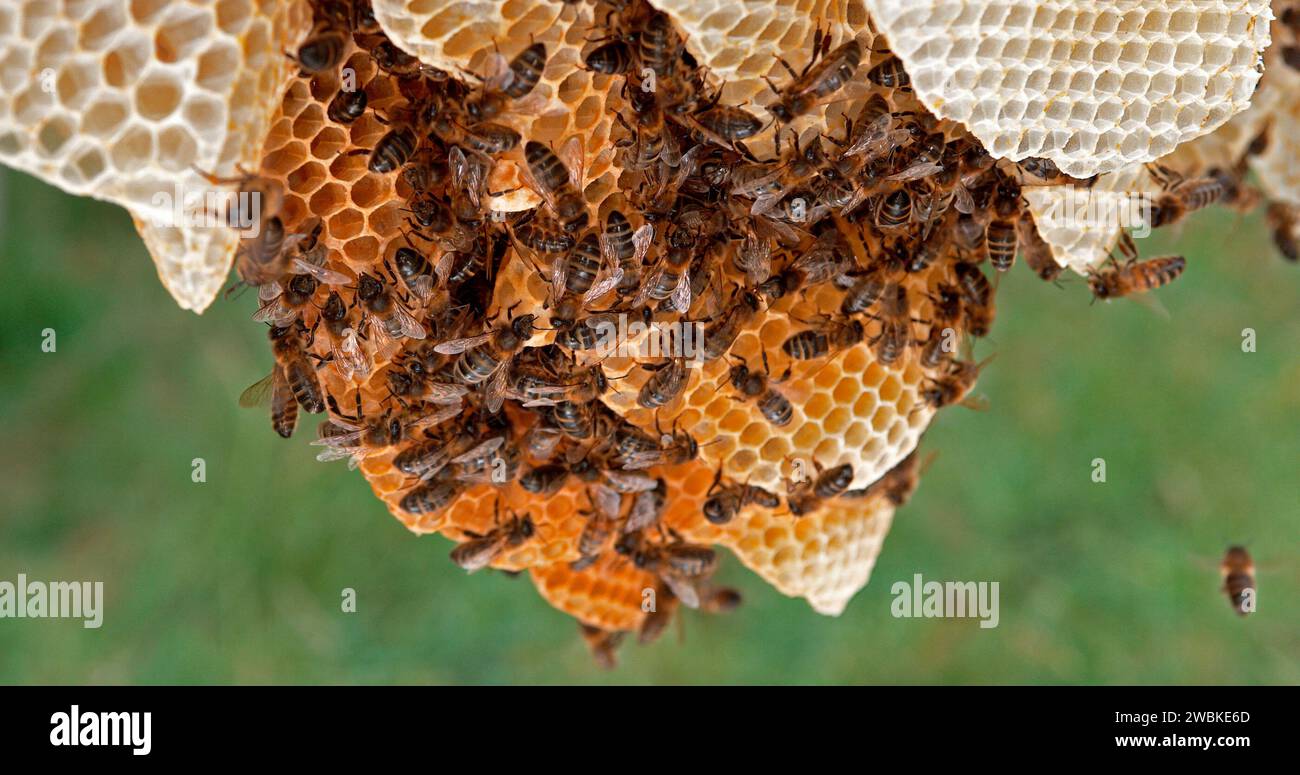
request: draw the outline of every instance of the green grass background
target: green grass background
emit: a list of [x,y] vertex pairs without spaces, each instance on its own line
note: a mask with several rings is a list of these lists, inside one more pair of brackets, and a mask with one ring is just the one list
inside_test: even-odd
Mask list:
[[[898,516],[870,583],[839,618],[819,617],[803,601],[784,598],[728,556],[721,578],[742,588],[747,602],[731,617],[686,614],[682,634],[646,648],[625,645],[617,672],[598,672],[578,640],[574,621],[543,603],[526,579],[487,573],[468,578],[447,561],[448,541],[408,534],[370,494],[360,475],[313,460],[309,427],[287,443],[272,433],[265,415],[237,408],[238,393],[269,370],[270,358],[262,327],[249,321],[253,298],[218,304],[201,317],[179,310],[163,290],[124,210],[71,197],[15,172],[0,175],[0,579],[102,579],[107,600],[103,628],[89,631],[73,620],[0,620],[0,683],[549,683],[553,682],[796,683],[1300,683],[1300,492],[1296,477],[1300,433],[1300,269],[1277,258],[1260,221],[1215,213],[1142,246],[1149,256],[1178,243],[1190,259],[1186,276],[1160,294],[1170,320],[1129,302],[1092,306],[1081,282],[1053,288],[1019,266],[1002,280],[997,324],[978,354],[998,353],[977,389],[992,400],[989,412],[945,411],[927,436],[924,449],[940,452],[913,501]],[[973,620],[894,619],[889,586],[916,573],[932,580],[981,580],[1001,583],[1001,626],[985,631]],[[1259,564],[1259,613],[1239,620],[1218,590],[1217,560],[1229,542],[1247,542]],[[1090,460],[1108,462],[1108,483],[1092,484]],[[341,589],[356,589],[358,612],[340,612]],[[191,483],[191,459],[207,460],[207,483]],[[1257,331],[1258,353],[1241,352],[1241,330]],[[57,330],[57,353],[39,349],[44,328]]]

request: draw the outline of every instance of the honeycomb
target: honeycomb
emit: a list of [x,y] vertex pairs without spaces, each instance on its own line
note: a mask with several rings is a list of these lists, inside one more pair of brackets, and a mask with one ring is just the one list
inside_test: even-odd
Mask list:
[[866,0],[872,18],[906,66],[918,95],[938,116],[960,121],[996,156],[1016,160],[1047,156],[1065,173],[1081,178],[1152,160],[1170,153],[1180,143],[1207,134],[1247,107],[1261,74],[1260,59],[1269,42],[1269,1],[1217,2],[1102,0],[1085,4],[1056,0]]
[[[994,277],[1025,251],[1014,236],[1036,228],[1060,263],[1084,272],[1112,249],[1114,230],[1079,230],[1051,204],[1068,194],[1113,199],[1156,186],[1144,162],[1178,146],[1184,175],[1239,164],[1262,127],[1280,122],[1281,90],[1244,113],[1268,29],[1243,21],[1260,3],[1188,13],[1180,3],[1102,3],[1091,13],[1046,3],[934,3],[848,2],[451,2],[442,0],[290,3],[259,11],[233,0],[212,7],[162,1],[131,4],[128,32],[156,41],[182,39],[160,20],[216,18],[223,35],[195,20],[189,45],[145,52],[140,72],[161,72],[238,33],[243,58],[226,70],[225,126],[184,123],[198,137],[193,153],[173,158],[167,173],[227,190],[255,181],[281,187],[286,246],[267,262],[297,257],[267,282],[250,269],[258,244],[220,229],[154,229],[128,176],[59,184],[131,207],[152,255],[185,265],[159,270],[182,304],[201,310],[221,284],[237,245],[241,280],[259,286],[257,320],[272,323],[274,394],[306,412],[328,409],[315,442],[323,459],[348,459],[407,529],[456,541],[452,559],[469,570],[527,571],[544,600],[580,621],[584,639],[603,665],[627,632],[649,642],[680,607],[728,611],[738,599],[709,580],[724,548],[778,590],[835,616],[867,581],[895,512],[917,484],[916,447],[938,409],[964,402],[980,371],[969,351],[995,320]],[[714,357],[675,360],[644,349],[651,335],[627,336],[612,353],[582,345],[582,318],[614,315],[681,332],[701,329]],[[48,178],[64,174],[67,158],[28,150],[48,120],[26,108],[2,114],[0,149],[6,161]],[[30,3],[20,17],[0,9],[4,62],[80,61],[99,49],[24,57],[41,29],[75,29],[75,19],[50,22]],[[583,245],[597,246],[617,209],[645,248],[636,258],[582,265]],[[782,123],[774,109],[804,84],[821,83],[856,41],[861,62]],[[707,113],[744,110],[753,130],[731,139],[706,126]],[[629,65],[605,74],[588,65],[597,47],[626,46]],[[75,124],[58,147],[116,148]],[[1052,158],[1068,176],[1036,179],[1028,156]],[[529,229],[570,236],[558,253],[534,244]],[[312,66],[309,46],[339,35],[326,67]],[[334,109],[353,88],[366,98],[355,116]],[[136,156],[133,175],[159,178],[153,157]],[[484,119],[515,140],[488,149]],[[1165,64],[1156,73],[1135,70],[1138,50]],[[541,46],[546,55],[530,85],[527,53]],[[494,398],[487,388],[499,372],[510,389]],[[1014,117],[987,114],[991,101],[1017,109]],[[663,49],[647,44],[662,19]],[[28,95],[52,115],[69,110]],[[613,263],[634,282],[620,287]]]
[[305,3],[243,0],[176,2],[98,2],[59,4],[30,0],[0,6],[0,160],[69,191],[122,204],[131,212],[157,266],[160,278],[181,307],[201,312],[215,298],[227,276],[237,239],[229,230],[178,225],[174,217],[175,185],[207,188],[193,168],[257,167],[262,142],[290,67],[280,52],[302,36],[310,17]]

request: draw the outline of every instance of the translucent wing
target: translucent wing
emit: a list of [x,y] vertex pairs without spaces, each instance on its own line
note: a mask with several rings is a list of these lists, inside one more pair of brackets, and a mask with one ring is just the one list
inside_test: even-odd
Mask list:
[[589,496],[596,511],[600,514],[613,519],[617,518],[621,510],[621,495],[616,491],[604,485],[596,484],[589,489]]
[[457,463],[463,463],[488,454],[499,448],[504,444],[505,440],[504,436],[497,436],[480,443],[467,452],[452,458],[450,462]]
[[597,282],[584,294],[583,298],[584,304],[590,304],[598,300],[614,289],[621,281],[623,277],[623,271],[621,267],[614,266],[613,271],[601,280]]
[[585,155],[581,138],[577,134],[569,138],[560,148],[557,155],[568,171],[570,182],[579,193],[585,189]]
[[259,408],[268,406],[279,367],[277,364],[265,377],[251,385],[241,393],[238,401],[240,406],[246,408]]
[[462,403],[462,397],[469,393],[468,388],[464,385],[453,383],[431,382],[424,386],[424,398],[432,403],[441,404],[454,404],[458,406]]
[[669,300],[671,305],[678,311],[682,313],[688,312],[691,305],[692,296],[690,279],[688,271],[683,271],[678,283],[671,295]]
[[317,279],[321,283],[329,285],[345,285],[351,282],[351,278],[346,275],[309,262],[300,257],[292,260],[292,268],[301,274],[309,274]]
[[509,66],[509,62],[500,52],[494,52],[487,57],[485,73],[483,79],[484,91],[502,91],[513,82],[514,74]]
[[424,328],[409,312],[399,305],[393,306],[393,313],[392,318],[395,322],[399,331],[403,336],[414,339],[424,339],[427,335]]
[[900,172],[889,176],[885,179],[892,181],[903,182],[920,179],[936,173],[943,170],[942,165],[934,163],[925,162],[912,165]]
[[459,416],[462,410],[462,403],[458,400],[454,403],[440,404],[433,412],[419,418],[409,425],[412,430],[429,427],[436,425]]
[[693,609],[698,608],[700,603],[699,594],[694,582],[673,572],[666,571],[659,574],[661,578],[683,605]]
[[451,340],[437,344],[434,348],[435,352],[446,355],[450,355],[459,354],[485,343],[492,338],[493,332],[489,331],[475,336]]
[[568,253],[556,257],[551,266],[550,289],[550,297],[552,305],[556,303],[563,297],[566,289],[568,269]]
[[611,470],[604,472],[605,477],[615,489],[623,493],[638,493],[654,489],[657,485],[657,480],[649,475],[641,473],[631,473],[623,471]]
[[633,262],[637,265],[641,265],[648,254],[654,238],[654,226],[651,224],[645,224],[636,231],[633,235],[633,243],[635,251]]
[[497,413],[504,404],[506,389],[508,383],[509,365],[508,360],[504,360],[498,366],[487,382],[484,389],[484,403],[490,413]]

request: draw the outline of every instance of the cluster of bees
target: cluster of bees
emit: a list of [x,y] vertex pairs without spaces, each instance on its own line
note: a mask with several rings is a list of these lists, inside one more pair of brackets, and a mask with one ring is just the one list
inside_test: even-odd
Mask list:
[[[276,366],[240,398],[243,405],[269,405],[274,431],[289,438],[301,411],[329,414],[318,430],[321,460],[347,459],[353,466],[386,451],[407,482],[399,508],[411,515],[437,514],[472,486],[519,487],[543,498],[576,480],[590,503],[572,566],[579,570],[612,553],[661,580],[661,598],[712,612],[734,609],[740,596],[709,581],[718,563],[713,547],[689,543],[660,520],[671,493],[656,469],[697,459],[700,446],[685,428],[645,429],[626,420],[600,400],[614,386],[602,363],[597,325],[621,315],[648,323],[702,323],[701,358],[731,362],[727,385],[774,426],[789,424],[794,410],[782,384],[798,362],[825,360],[863,342],[887,368],[914,358],[926,373],[922,401],[935,409],[966,401],[982,365],[961,356],[963,338],[986,336],[995,317],[993,274],[1009,270],[1019,254],[1043,280],[1056,280],[1061,270],[1037,232],[1021,194],[1025,185],[1082,185],[1042,158],[1013,163],[994,159],[960,126],[934,118],[912,97],[907,74],[896,57],[851,38],[836,47],[819,30],[808,66],[771,85],[774,97],[766,107],[726,105],[668,17],[642,0],[600,0],[594,13],[601,34],[587,45],[583,67],[620,80],[616,156],[622,205],[599,216],[584,197],[585,150],[576,136],[555,146],[522,136],[509,117],[537,113],[546,103],[535,91],[549,60],[542,42],[493,58],[485,76],[434,69],[397,48],[381,31],[366,1],[316,0],[314,29],[293,55],[304,80],[337,70],[352,47],[364,50],[401,98],[381,111],[368,103],[366,89],[341,90],[327,102],[328,119],[346,126],[370,112],[387,130],[372,147],[341,151],[364,157],[369,176],[393,176],[405,219],[396,250],[381,250],[363,270],[326,246],[318,217],[288,228],[282,220],[283,180],[251,174],[209,180],[261,193],[261,231],[241,244],[236,264],[241,284],[258,288],[257,320],[267,324]],[[906,502],[920,474],[915,451],[877,482],[854,491],[852,465],[823,468],[779,494],[717,475],[702,511],[709,523],[725,524],[750,505],[801,517],[831,498],[886,497],[897,506]],[[532,540],[544,529],[529,514],[500,509],[492,527],[458,544],[450,559],[472,572]],[[761,370],[729,352],[740,333],[784,297],[793,297],[801,327],[770,354],[789,364],[777,379],[763,353]],[[1164,285],[1184,270],[1179,256],[1140,260],[1134,252],[1095,271],[1088,283],[1098,299],[1124,296]],[[1185,180],[1167,171],[1156,210],[1161,226],[1242,189],[1230,173]],[[673,406],[689,383],[686,357],[664,357],[634,365],[648,374],[635,399],[647,411]],[[541,205],[516,214],[493,211],[492,173],[505,158],[515,162]],[[543,279],[548,298],[531,308],[497,305],[495,279],[514,260]],[[847,102],[842,127],[799,135],[785,125],[826,105]],[[765,132],[775,132],[775,157],[759,159],[746,144]],[[837,308],[816,309],[804,301],[821,288],[837,289]],[[590,629],[584,634],[599,658],[619,637]],[[666,613],[647,616],[640,639],[651,640],[665,627]]]

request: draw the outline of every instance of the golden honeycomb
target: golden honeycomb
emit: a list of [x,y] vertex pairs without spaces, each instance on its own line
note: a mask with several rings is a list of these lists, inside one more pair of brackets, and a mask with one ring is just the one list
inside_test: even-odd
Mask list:
[[[1240,159],[1261,128],[1282,120],[1280,86],[1245,113],[1268,26],[1247,21],[1267,4],[1143,2],[1104,2],[1088,13],[1053,2],[950,2],[740,0],[732,3],[374,0],[372,30],[362,2],[198,3],[158,0],[106,18],[156,46],[132,54],[141,73],[199,56],[198,40],[243,51],[214,79],[174,80],[178,92],[223,100],[222,132],[200,122],[167,122],[131,161],[138,178],[196,183],[197,169],[238,177],[242,168],[285,190],[278,213],[295,245],[320,245],[324,277],[276,328],[302,341],[330,410],[317,444],[354,461],[391,513],[413,532],[446,535],[463,567],[528,573],[544,599],[581,622],[594,655],[608,663],[620,633],[648,628],[647,593],[654,590],[668,616],[679,603],[724,611],[708,597],[713,557],[685,588],[674,585],[670,551],[722,547],[784,594],[805,598],[817,612],[836,616],[866,583],[898,505],[915,484],[915,450],[938,408],[962,401],[978,374],[968,343],[992,323],[993,299],[972,300],[1017,254],[994,251],[992,226],[1037,229],[1060,263],[1083,273],[1112,250],[1114,229],[1083,229],[1051,204],[1069,195],[1114,199],[1157,188],[1143,163],[1179,146],[1170,164],[1189,176]],[[711,328],[757,299],[719,358],[688,363],[676,397],[647,402],[663,359],[658,354],[590,351],[577,347],[548,281],[561,260],[524,246],[519,231],[531,219],[563,220],[527,169],[525,142],[560,151],[576,137],[584,164],[579,193],[590,220],[573,237],[596,235],[616,208],[636,227],[655,224],[635,290],[583,301],[579,311]],[[608,386],[583,404],[596,430],[585,436],[565,430],[555,453],[525,446],[539,427],[556,435],[558,409],[512,395],[494,412],[477,384],[437,427],[387,422],[423,405],[398,393],[396,379],[450,379],[485,343],[440,353],[447,341],[504,326],[523,315],[537,316],[511,363],[562,357],[568,375],[600,373]],[[35,65],[98,57],[94,45],[46,45],[30,56],[31,40],[63,40],[78,20],[47,17],[29,3],[19,13],[0,8],[0,77],[19,86],[0,114],[0,158],[55,180],[82,146],[97,154],[119,147],[66,118],[70,106],[28,96]],[[405,172],[468,142],[425,133],[426,109],[450,110],[463,131],[473,129],[466,110],[493,87],[504,63],[538,43],[547,51],[536,84],[491,119],[520,135],[511,149],[476,155],[492,163],[473,214],[456,209],[464,181],[456,171],[418,189]],[[646,56],[638,29],[662,10],[686,51],[669,58],[664,79],[697,77],[706,103],[744,110],[764,125],[737,144],[704,132],[675,87],[649,98],[666,116],[657,130],[635,107],[645,73],[600,74],[584,64],[598,45],[627,42],[637,63]],[[238,240],[225,229],[156,229],[141,202],[154,188],[72,177],[59,184],[130,206],[165,281],[185,306],[201,309],[217,291]],[[824,71],[812,49],[824,35],[830,51],[855,39],[864,53],[850,76],[785,125],[767,110],[782,89]],[[645,528],[628,526],[647,493],[615,494],[614,528],[595,555],[582,549],[619,474],[643,473],[664,497]],[[482,460],[511,472],[490,482],[467,462],[445,460],[424,476],[401,466],[402,456],[435,443],[446,449],[498,436],[500,447]],[[882,188],[803,220],[804,193],[847,158],[851,173]],[[439,260],[473,253],[464,277],[440,280],[425,296],[393,272],[406,250]],[[676,310],[664,294],[644,298],[679,236],[688,239],[690,301]],[[858,162],[843,152],[870,98],[885,97],[888,133]],[[790,403],[787,421],[773,420],[732,384],[732,368],[742,363]],[[715,485],[764,491],[778,506],[740,505],[723,525],[705,518]],[[336,64],[307,72],[280,55],[329,35],[344,26]],[[344,369],[325,310],[336,295],[366,364]],[[361,291],[368,279],[424,332],[381,335],[386,318]],[[415,222],[415,201],[428,195],[448,205],[457,228],[428,237]],[[637,157],[656,131],[713,166]],[[935,203],[944,166],[960,170],[974,209]],[[888,313],[881,298],[841,311],[841,303],[876,277],[903,303],[902,313]],[[1038,179],[1015,161],[1036,155],[1097,181]],[[558,461],[574,471],[541,493],[525,489],[521,478]],[[872,81],[874,70],[901,58],[916,91]],[[421,127],[390,169],[373,168],[394,133]],[[750,239],[768,242],[772,266],[746,270],[736,263]],[[849,337],[801,354],[787,343],[822,327]],[[367,99],[355,120],[331,115],[330,103],[355,86]],[[281,283],[251,282],[273,321],[289,291]],[[387,442],[329,440],[355,423],[388,430]],[[192,153],[176,154],[169,128],[182,125],[199,138]],[[782,188],[771,201],[739,182],[745,172]],[[644,470],[621,445],[629,439],[654,451]],[[784,182],[817,147],[816,172]],[[49,126],[64,126],[63,142],[41,151]],[[381,61],[378,51],[389,44],[411,61]],[[934,220],[912,213],[912,200],[937,208]],[[90,90],[120,101],[111,81]],[[818,255],[835,258],[830,269],[805,262]],[[899,355],[882,355],[900,328]],[[243,279],[251,243],[240,244]],[[670,454],[689,437],[689,454]]]

